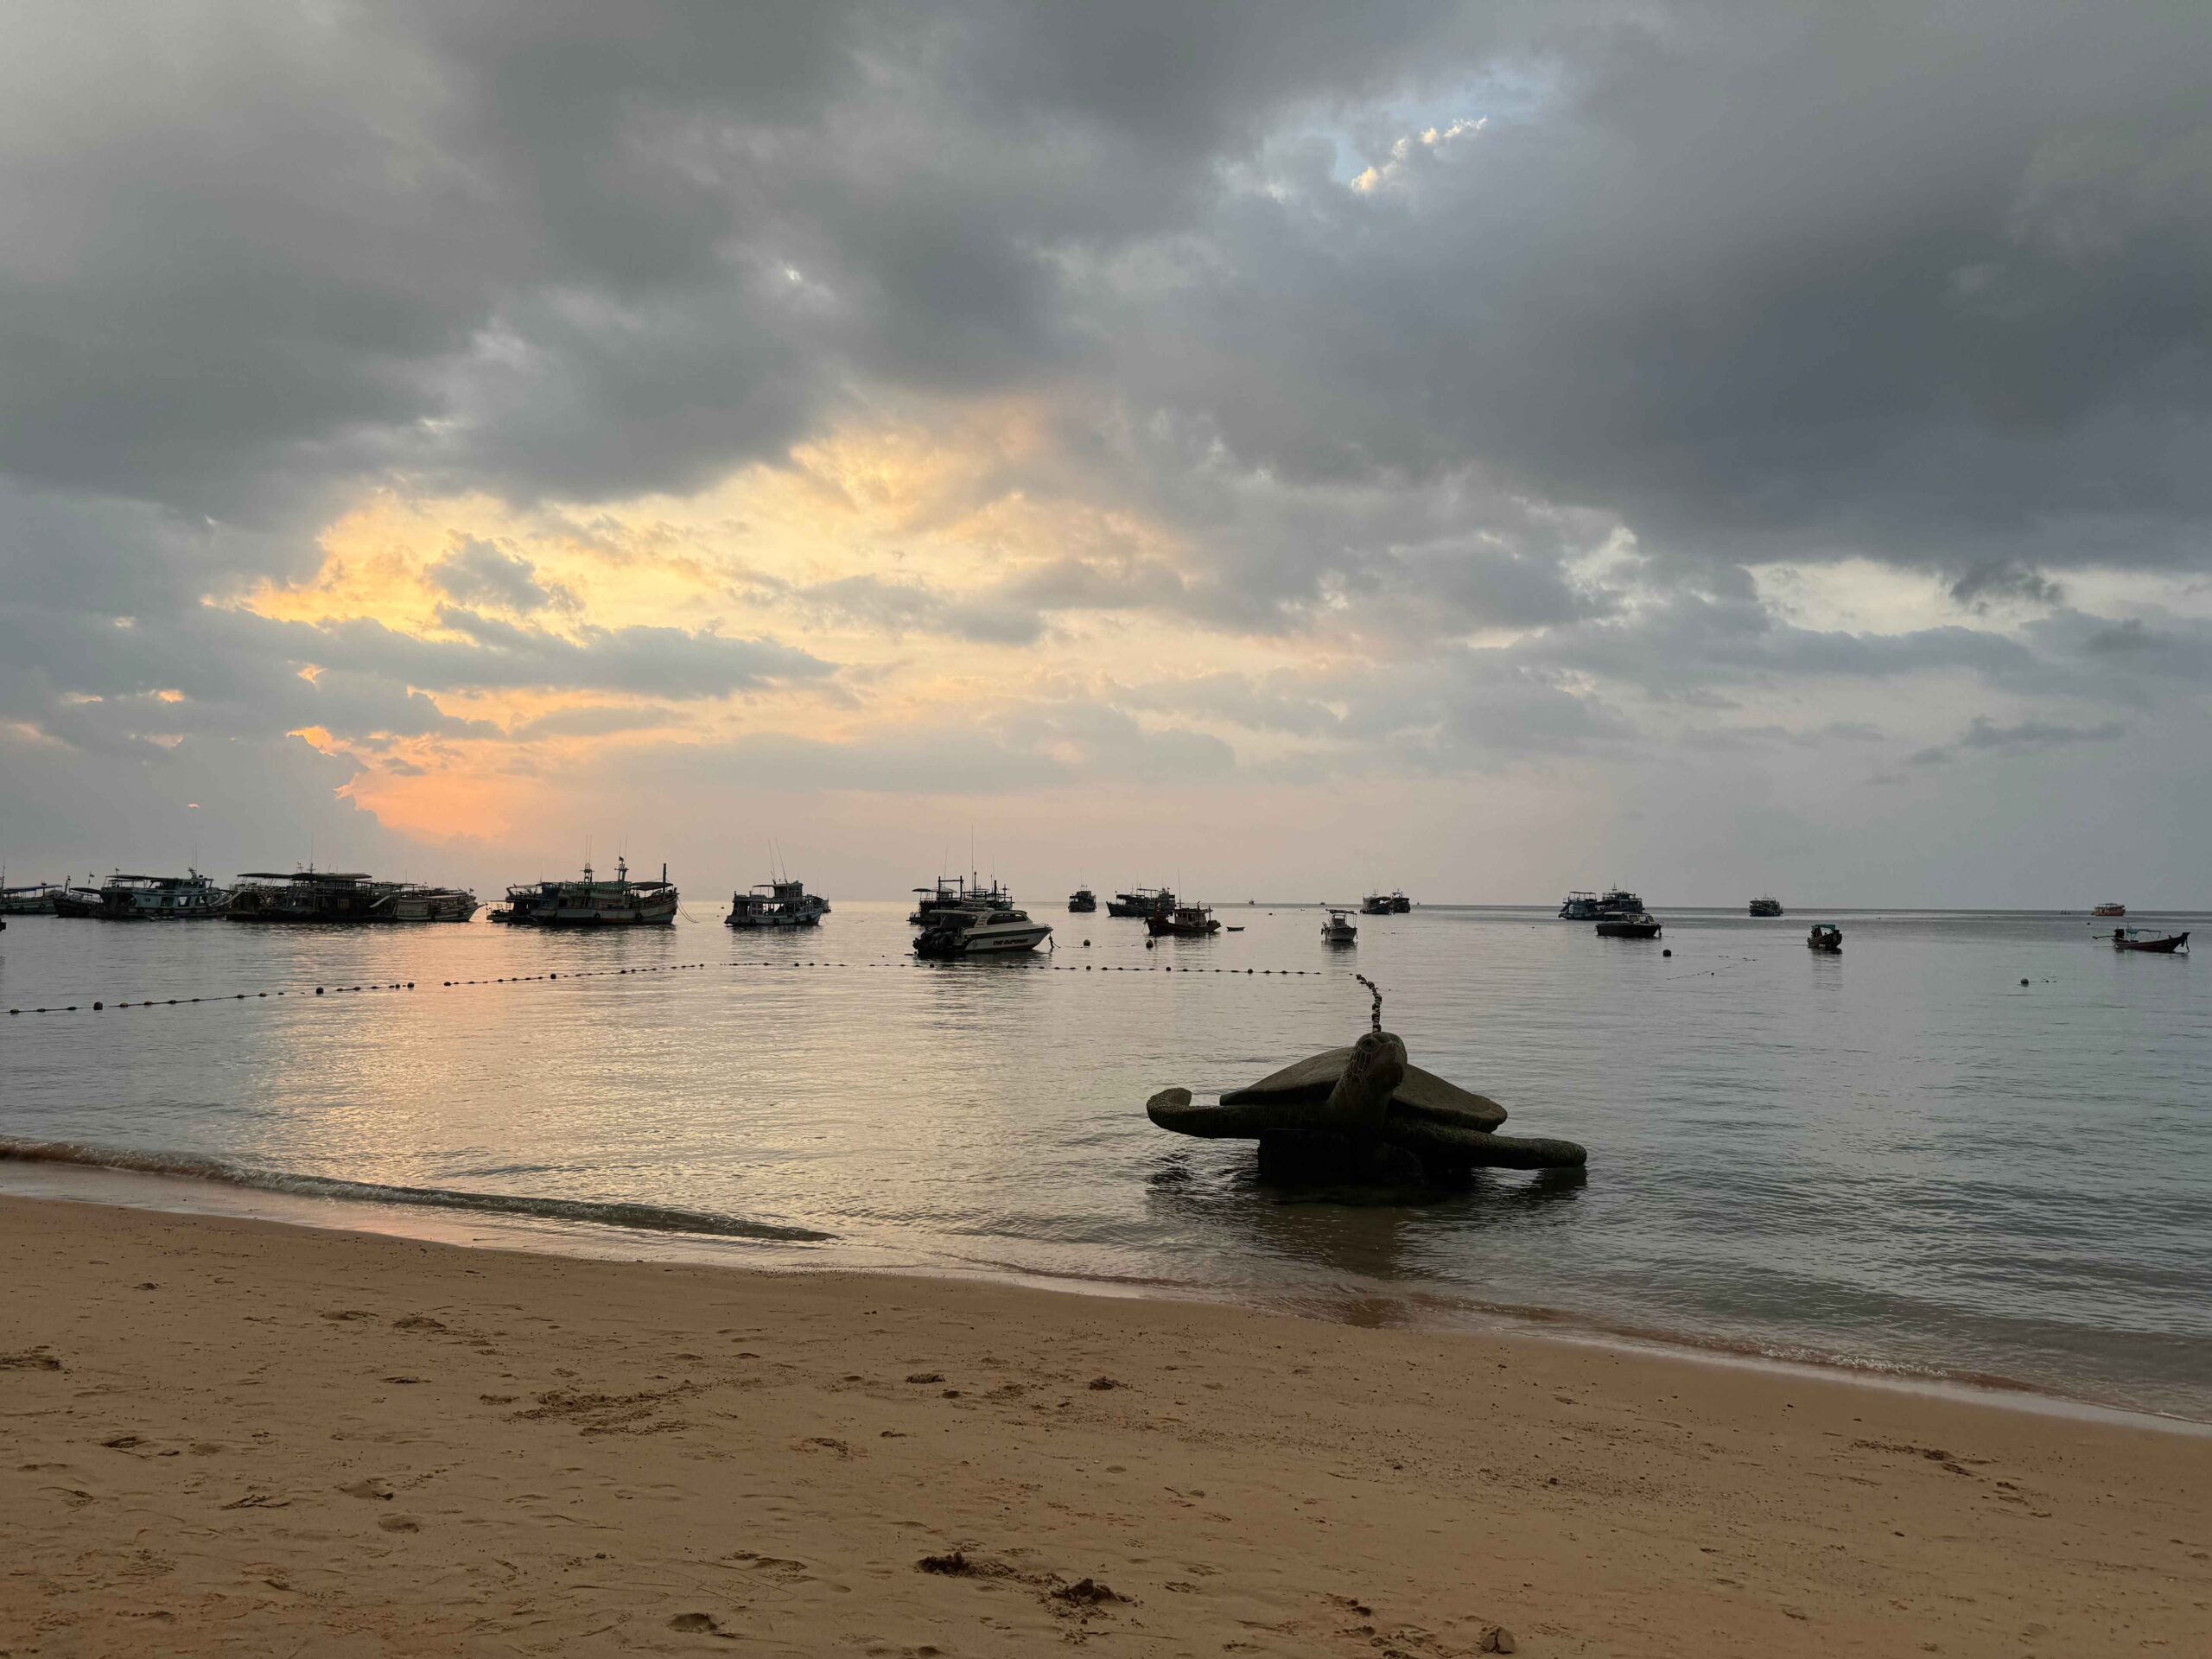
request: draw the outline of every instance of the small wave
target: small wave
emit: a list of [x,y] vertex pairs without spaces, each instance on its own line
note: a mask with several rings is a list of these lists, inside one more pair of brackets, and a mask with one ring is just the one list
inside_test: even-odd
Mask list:
[[831,1233],[669,1206],[630,1202],[597,1201],[379,1184],[257,1168],[188,1154],[136,1152],[67,1142],[35,1141],[0,1136],[0,1161],[59,1164],[191,1179],[285,1194],[567,1221],[654,1231],[783,1242],[826,1242],[836,1237]]

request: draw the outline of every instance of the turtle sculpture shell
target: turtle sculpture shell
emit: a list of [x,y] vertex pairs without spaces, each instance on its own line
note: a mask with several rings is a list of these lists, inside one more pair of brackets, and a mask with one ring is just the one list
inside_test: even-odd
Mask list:
[[[1388,1104],[1390,1116],[1487,1133],[1496,1131],[1507,1119],[1507,1110],[1497,1102],[1463,1088],[1410,1063]],[[1220,1097],[1221,1107],[1315,1103],[1326,1099],[1344,1071],[1353,1049],[1348,1046],[1323,1051],[1286,1067],[1247,1087],[1225,1092]]]

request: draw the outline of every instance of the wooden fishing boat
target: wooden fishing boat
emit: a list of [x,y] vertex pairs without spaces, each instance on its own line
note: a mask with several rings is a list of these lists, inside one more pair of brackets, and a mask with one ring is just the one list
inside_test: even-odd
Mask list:
[[1842,948],[1842,937],[1840,928],[1832,924],[1815,924],[1810,931],[1806,940],[1809,950],[1827,954],[1840,954]]
[[2114,930],[2111,937],[2113,948],[2117,950],[2167,954],[2187,953],[2190,935],[2187,931],[2169,935],[2155,934],[2145,929],[2130,927]]

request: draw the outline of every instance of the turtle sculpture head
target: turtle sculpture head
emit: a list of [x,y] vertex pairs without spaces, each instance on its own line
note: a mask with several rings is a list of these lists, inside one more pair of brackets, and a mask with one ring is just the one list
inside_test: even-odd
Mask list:
[[1324,1122],[1313,1126],[1325,1131],[1353,1135],[1375,1135],[1382,1133],[1391,1097],[1404,1080],[1408,1063],[1404,1043],[1394,1034],[1376,1029],[1358,1038],[1324,1106]]

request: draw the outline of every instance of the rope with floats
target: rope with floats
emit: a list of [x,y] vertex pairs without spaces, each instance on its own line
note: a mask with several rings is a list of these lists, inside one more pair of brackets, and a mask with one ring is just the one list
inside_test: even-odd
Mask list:
[[[942,970],[957,965],[903,957],[856,963],[817,959],[772,959],[690,963],[443,980],[434,985],[423,982],[420,988],[439,990],[548,983],[556,982],[748,968],[850,971],[894,969]],[[417,990],[416,980],[347,985],[323,985],[176,997],[144,997],[138,1000],[9,1007],[11,1017],[245,1002],[271,999],[337,996]],[[1027,970],[1068,973],[1185,974],[1272,978],[1326,977],[1327,969],[1066,963],[1048,961],[1027,964]],[[1376,1017],[1379,1029],[1380,992],[1376,993]]]

